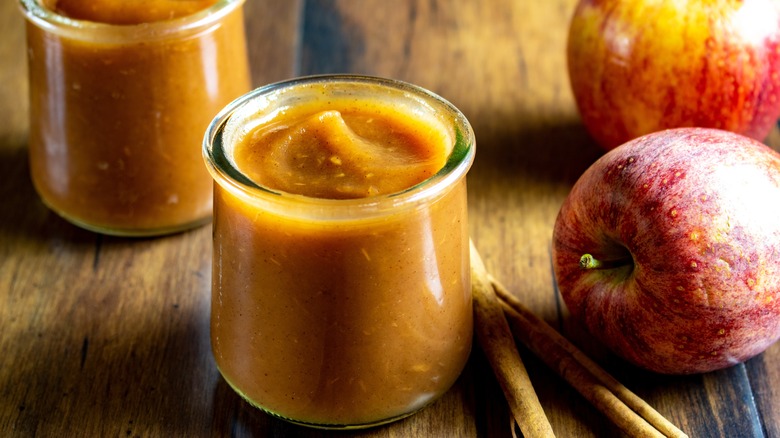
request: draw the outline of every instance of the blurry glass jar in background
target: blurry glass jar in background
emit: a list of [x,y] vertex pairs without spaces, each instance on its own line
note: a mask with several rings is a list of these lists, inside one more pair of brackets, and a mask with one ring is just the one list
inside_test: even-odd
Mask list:
[[29,153],[32,182],[45,204],[64,218],[81,227],[106,234],[143,236],[171,233],[209,222],[212,209],[212,181],[203,164],[200,149],[204,132],[214,115],[227,103],[251,89],[241,0],[178,2],[159,0],[155,2],[20,0],[26,17],[30,90],[30,120]]

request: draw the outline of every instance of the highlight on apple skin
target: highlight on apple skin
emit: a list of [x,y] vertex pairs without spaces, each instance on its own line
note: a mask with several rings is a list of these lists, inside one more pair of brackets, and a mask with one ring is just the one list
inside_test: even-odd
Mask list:
[[553,267],[559,289],[572,317],[612,351],[635,365],[658,373],[671,374],[701,373],[728,367],[758,355],[780,338],[780,155],[762,143],[739,134],[708,128],[680,128],[650,133],[607,152],[581,175],[562,205],[553,229]]
[[607,150],[647,133],[675,127],[709,127],[731,131],[760,140],[765,139],[780,115],[780,1],[770,0],[580,0],[570,22],[567,49],[568,72],[572,91],[584,124],[597,143]]

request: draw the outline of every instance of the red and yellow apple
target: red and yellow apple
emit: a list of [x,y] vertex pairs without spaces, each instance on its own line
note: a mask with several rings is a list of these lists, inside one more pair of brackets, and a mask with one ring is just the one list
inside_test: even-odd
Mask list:
[[766,137],[780,114],[780,3],[774,0],[580,0],[570,22],[567,51],[568,71],[572,91],[584,124],[596,141],[607,150],[646,133],[676,127],[707,127],[723,129],[761,140]]
[[780,155],[760,142],[735,133],[707,128],[679,128],[650,133],[607,152],[582,174],[563,203],[553,230],[553,268],[561,294],[573,318],[583,324],[595,337],[621,357],[645,369],[668,374],[698,373],[729,367],[761,353],[780,337]]

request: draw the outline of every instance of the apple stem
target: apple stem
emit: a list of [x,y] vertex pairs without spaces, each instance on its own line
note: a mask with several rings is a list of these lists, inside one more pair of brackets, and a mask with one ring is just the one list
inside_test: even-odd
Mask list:
[[596,269],[600,268],[602,264],[599,260],[594,258],[591,254],[583,254],[580,259],[579,264],[582,269]]
[[590,254],[583,254],[580,259],[579,264],[582,269],[607,269],[625,265],[627,264],[625,259],[610,260],[604,261],[597,259]]

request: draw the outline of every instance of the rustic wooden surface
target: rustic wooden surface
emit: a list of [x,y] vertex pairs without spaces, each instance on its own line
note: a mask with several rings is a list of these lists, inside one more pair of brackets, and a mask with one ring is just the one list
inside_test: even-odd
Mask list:
[[[459,381],[442,399],[411,418],[383,427],[352,433],[322,432],[289,425],[252,409],[228,388],[215,369],[208,338],[210,295],[210,226],[156,239],[126,239],[100,236],[71,226],[43,207],[31,185],[27,168],[27,85],[23,20],[15,1],[2,1],[0,9],[0,196],[3,201],[0,217],[0,436],[224,436],[511,437],[506,404],[478,347]],[[780,344],[746,363],[711,374],[683,377],[658,376],[633,368],[604,351],[569,320],[554,287],[549,260],[551,230],[558,208],[573,182],[600,153],[580,124],[567,83],[564,53],[566,30],[575,0],[519,1],[283,1],[248,0],[246,5],[248,38],[255,86],[304,74],[350,72],[384,76],[410,81],[439,93],[459,107],[473,123],[478,139],[477,160],[469,177],[471,232],[489,270],[533,310],[575,341],[624,383],[689,434],[696,437],[780,437]],[[621,433],[536,358],[521,350],[539,397],[558,437],[621,437]],[[780,144],[774,132],[768,143]]]

